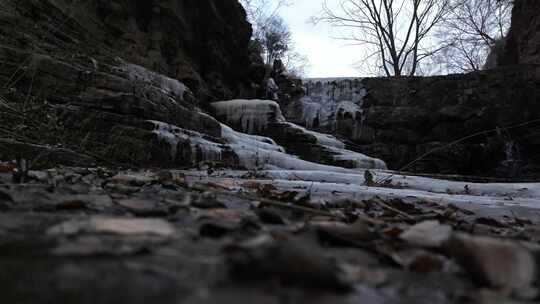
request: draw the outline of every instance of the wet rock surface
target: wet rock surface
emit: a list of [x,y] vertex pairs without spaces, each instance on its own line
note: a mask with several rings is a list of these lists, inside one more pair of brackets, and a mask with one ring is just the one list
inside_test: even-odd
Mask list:
[[489,211],[480,209],[473,213],[451,205],[429,203],[413,206],[403,199],[348,199],[322,205],[309,197],[286,198],[292,195],[279,187],[267,187],[244,178],[243,189],[234,188],[231,183],[201,175],[195,178],[177,171],[120,171],[103,168],[78,168],[62,167],[51,171],[34,171],[26,184],[12,184],[12,172],[0,173],[0,289],[5,300],[14,303],[48,303],[56,301],[79,303],[114,303],[127,300],[134,303],[175,303],[179,301],[190,303],[208,303],[251,302],[280,303],[284,301],[324,303],[473,303],[496,301],[531,303],[538,301],[537,265],[540,249],[535,231],[540,229],[540,216],[532,211],[511,220],[495,215],[488,220],[481,220]]

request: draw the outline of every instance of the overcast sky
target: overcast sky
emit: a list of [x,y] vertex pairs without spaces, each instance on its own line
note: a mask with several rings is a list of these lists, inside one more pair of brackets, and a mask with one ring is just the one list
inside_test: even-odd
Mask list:
[[308,56],[311,66],[307,73],[309,77],[354,77],[361,76],[359,71],[354,68],[354,63],[358,61],[358,46],[347,46],[345,42],[331,38],[339,35],[338,31],[325,24],[319,24],[315,26],[307,21],[309,18],[320,13],[323,0],[294,0],[294,4],[281,10],[281,15],[290,26],[297,51],[302,54]]

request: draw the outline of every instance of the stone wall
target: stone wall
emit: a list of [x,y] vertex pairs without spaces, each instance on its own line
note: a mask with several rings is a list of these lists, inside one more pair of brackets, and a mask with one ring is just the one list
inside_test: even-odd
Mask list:
[[[355,142],[361,145],[366,150],[390,163],[394,169],[399,169],[418,157],[433,149],[445,146],[458,140],[462,141],[434,152],[407,169],[415,171],[483,175],[522,176],[540,172],[540,121],[531,122],[540,119],[540,68],[523,66],[485,72],[437,77],[393,79],[367,79],[363,80],[368,92],[363,105],[364,114],[361,129],[353,137]],[[509,128],[520,124],[532,122],[524,127]],[[339,132],[346,132],[346,128],[341,127]],[[478,134],[465,140],[461,139]]]
[[[540,172],[540,119],[540,69],[534,66],[517,66],[468,74],[430,77],[393,78],[337,79],[312,80],[306,84],[307,96],[288,105],[285,114],[290,120],[316,130],[331,133],[348,140],[348,148],[384,160],[391,169],[433,173],[514,177],[535,176]],[[420,160],[408,165],[421,156]],[[522,127],[514,127],[524,123]]]

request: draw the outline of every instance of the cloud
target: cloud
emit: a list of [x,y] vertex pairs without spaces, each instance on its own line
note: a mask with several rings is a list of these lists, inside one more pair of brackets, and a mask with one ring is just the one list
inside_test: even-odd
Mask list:
[[311,66],[308,72],[308,77],[361,77],[360,72],[354,68],[354,64],[359,60],[359,46],[347,46],[345,42],[330,38],[336,35],[335,30],[328,25],[324,24],[313,25],[308,22],[309,18],[320,13],[322,6],[322,0],[295,0],[293,5],[282,9],[281,14],[290,26],[297,51],[302,54],[308,56]]

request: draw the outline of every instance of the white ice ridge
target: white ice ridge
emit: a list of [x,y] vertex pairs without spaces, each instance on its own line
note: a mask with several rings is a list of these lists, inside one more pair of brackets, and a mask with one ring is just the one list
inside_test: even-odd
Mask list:
[[197,132],[184,129],[162,122],[149,120],[150,123],[154,124],[155,128],[153,132],[157,137],[160,140],[167,143],[170,147],[171,158],[173,161],[178,158],[179,148],[180,143],[184,149],[185,145],[189,145],[192,161],[194,163],[205,161],[219,161],[222,159],[223,145],[211,141],[204,138],[204,135]]
[[271,139],[265,137],[250,135],[238,132],[225,125],[222,124],[222,137],[228,141],[230,147],[238,157],[239,166],[249,169],[266,170],[276,169],[285,170],[319,170],[331,172],[353,172],[352,170],[338,167],[324,165],[302,160],[292,155],[285,153],[285,150]]
[[269,100],[246,100],[238,99],[236,100],[224,101],[212,103],[218,117],[225,117],[227,125],[242,126],[242,131],[250,134],[259,133],[264,130],[269,122],[284,122],[285,120],[277,102]]
[[221,123],[222,137],[228,142],[232,145],[245,150],[265,150],[274,151],[278,152],[285,153],[285,149],[275,143],[272,139],[265,137],[253,135],[246,134],[235,131],[231,128]]
[[[171,159],[176,160],[180,151],[189,151],[193,164],[212,161],[217,162],[223,160],[224,151],[232,151],[238,157],[236,165],[247,170],[272,170],[276,169],[297,170],[307,171],[314,170],[333,172],[353,173],[353,170],[344,168],[324,165],[301,160],[294,156],[284,153],[283,148],[275,144],[271,139],[259,136],[255,136],[241,133],[233,130],[225,125],[222,125],[222,138],[228,143],[220,144],[206,139],[204,135],[197,132],[187,130],[165,123],[157,121],[148,121],[154,124],[155,128],[153,132],[160,140],[168,144],[170,147]],[[186,150],[186,145],[190,147]]]
[[[236,190],[243,189],[244,185],[256,183],[263,185],[270,184],[278,191],[293,191],[301,193],[309,193],[314,202],[335,202],[348,198],[358,200],[366,200],[378,197],[385,199],[401,199],[413,202],[424,202],[444,205],[453,204],[459,207],[472,211],[483,209],[484,214],[489,214],[490,210],[503,210],[510,211],[505,207],[514,207],[513,211],[518,211],[522,208],[529,208],[540,209],[540,183],[490,183],[486,184],[476,183],[457,182],[431,178],[399,175],[394,175],[390,172],[372,170],[376,180],[386,177],[390,178],[390,183],[365,186],[363,174],[346,173],[342,172],[269,170],[257,172],[256,179],[242,179],[246,172],[236,171],[229,171],[217,172],[209,177],[205,172],[191,171],[181,171],[187,176],[195,176],[195,180],[204,180],[218,182],[226,181],[226,185],[231,185]],[[407,180],[406,185],[402,180]]]
[[[273,101],[265,100],[232,100],[217,102],[212,104],[218,117],[229,124],[235,126],[240,131],[252,134],[263,134],[267,131],[272,131],[268,129],[268,122],[279,123],[271,126],[274,128],[286,128],[290,130],[298,130],[298,134],[306,135],[312,138],[316,144],[329,151],[335,161],[339,163],[343,163],[347,162],[347,167],[351,165],[356,168],[387,169],[386,164],[381,160],[377,159],[352,151],[346,150],[346,145],[335,137],[331,135],[316,132],[286,121],[282,114],[279,104]],[[250,144],[260,150],[262,147],[258,141],[247,141],[244,134],[241,136],[235,136],[237,140],[243,138],[243,149],[251,149]],[[232,134],[230,128],[227,127],[222,129],[228,131],[224,136]],[[275,159],[276,155],[272,156],[266,155],[265,159]],[[343,104],[344,108],[354,106],[350,104]],[[291,169],[289,162],[285,167],[281,167]],[[259,155],[267,152],[258,151]],[[289,140],[293,141],[296,139],[292,138]],[[245,151],[240,153],[245,155]],[[274,149],[265,149],[268,150],[276,150]],[[280,163],[281,166],[285,163]]]
[[181,82],[177,80],[149,70],[141,66],[129,63],[117,58],[121,65],[115,69],[125,72],[128,76],[130,80],[142,86],[147,86],[160,91],[178,100],[184,100],[184,94],[189,91],[188,87]]

